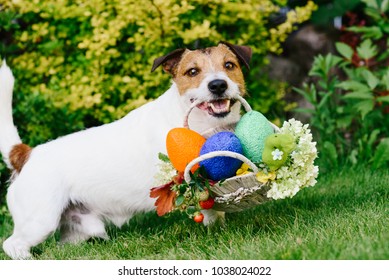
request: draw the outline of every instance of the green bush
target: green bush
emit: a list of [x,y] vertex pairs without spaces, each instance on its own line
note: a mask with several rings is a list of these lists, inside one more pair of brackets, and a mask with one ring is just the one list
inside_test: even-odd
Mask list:
[[[252,46],[254,52],[251,70],[247,78],[247,86],[252,106],[274,118],[283,111],[285,104],[282,99],[285,85],[269,80],[261,70],[266,63],[266,55],[269,51],[280,53],[282,43],[298,24],[308,19],[316,7],[312,1],[289,12],[284,23],[270,27],[268,19],[288,1],[253,0],[232,2],[221,0],[208,1],[204,0],[190,1],[166,0],[130,1],[89,0],[85,1],[31,0],[10,1],[0,0],[0,56],[6,58],[16,78],[14,97],[14,117],[23,141],[33,146],[80,129],[110,122],[123,116],[133,109],[159,96],[169,87],[170,77],[160,70],[150,74],[153,60],[181,46],[197,47],[214,45],[221,40]],[[1,177],[6,178],[4,166],[0,166]]]
[[250,45],[254,51],[251,73],[248,77],[247,83],[253,106],[265,113],[272,111],[279,112],[283,110],[282,95],[276,93],[285,85],[271,82],[259,71],[266,62],[265,57],[269,50],[278,54],[281,50],[281,44],[289,33],[295,28],[295,24],[307,20],[315,6],[310,0],[305,7],[298,7],[289,13],[286,22],[272,28],[268,26],[270,16],[278,11],[280,5],[285,4],[286,0],[272,1],[268,0],[227,2],[223,0],[207,1],[150,0],[140,3],[136,1],[103,1],[99,0],[77,1],[57,1],[53,0],[37,1],[24,0],[18,1],[0,0],[0,32],[2,39],[0,51],[14,71],[17,81],[15,92],[15,117],[23,138],[30,144],[37,144],[78,129],[112,121],[123,116],[133,109],[162,94],[169,86],[170,77],[161,71],[150,73],[151,66],[154,59],[176,48],[186,46],[192,47],[213,45],[221,40]]
[[389,72],[388,64],[389,54],[389,23],[388,14],[389,8],[388,1],[383,1],[379,3],[374,0],[363,0],[366,5],[365,14],[369,16],[368,24],[363,26],[354,26],[347,28],[348,36],[354,35],[355,39],[348,42],[339,42],[335,45],[340,56],[331,54],[316,57],[309,75],[317,80],[313,83],[305,84],[303,89],[295,89],[300,93],[312,104],[313,109],[299,110],[312,114],[311,122],[317,136],[322,162],[328,167],[336,166],[340,163],[355,164],[359,162],[370,162],[373,168],[388,166],[389,162]]

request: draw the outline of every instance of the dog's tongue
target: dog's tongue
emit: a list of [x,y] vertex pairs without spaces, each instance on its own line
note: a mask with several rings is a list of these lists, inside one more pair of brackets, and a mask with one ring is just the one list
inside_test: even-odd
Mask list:
[[223,113],[229,112],[230,108],[230,101],[229,99],[225,99],[223,100],[216,100],[209,103],[210,107],[214,113],[218,114]]
[[215,109],[221,110],[226,108],[227,104],[227,101],[229,100],[218,100],[211,102],[211,103]]

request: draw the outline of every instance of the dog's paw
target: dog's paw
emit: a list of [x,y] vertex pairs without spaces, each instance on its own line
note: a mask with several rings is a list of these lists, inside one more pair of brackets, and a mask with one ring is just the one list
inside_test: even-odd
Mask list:
[[11,258],[15,260],[24,260],[33,258],[29,250],[30,248],[21,242],[11,236],[11,237],[4,241],[3,245],[3,249],[6,254]]
[[203,223],[205,226],[209,226],[216,223],[216,222],[220,223],[224,223],[225,219],[225,212],[217,211],[211,209],[209,210],[201,210],[204,216]]

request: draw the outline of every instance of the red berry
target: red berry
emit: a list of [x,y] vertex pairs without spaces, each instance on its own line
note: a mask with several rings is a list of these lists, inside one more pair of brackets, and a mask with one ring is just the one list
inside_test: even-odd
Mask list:
[[199,204],[202,209],[211,209],[213,207],[214,203],[214,199],[211,197],[209,197],[208,200],[204,201],[200,201]]
[[204,217],[205,216],[201,213],[196,213],[198,214],[195,214],[194,218],[193,218],[196,223],[201,223],[203,221]]

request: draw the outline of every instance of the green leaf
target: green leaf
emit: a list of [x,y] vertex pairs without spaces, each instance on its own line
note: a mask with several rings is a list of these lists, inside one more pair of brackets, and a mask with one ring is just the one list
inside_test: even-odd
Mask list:
[[334,67],[340,63],[344,60],[340,57],[335,55],[329,54],[325,57],[325,61],[326,69],[327,73]]
[[[320,89],[327,90],[329,85],[328,86],[328,82],[327,79],[321,79],[317,81],[318,86],[319,86],[318,88]],[[319,91],[319,96],[324,95],[323,92],[324,91]]]
[[355,109],[361,114],[362,120],[364,119],[367,114],[373,110],[374,106],[374,101],[372,100],[363,100],[365,101],[361,101],[354,105]]
[[[382,52],[381,52],[377,58],[377,61],[381,62],[382,61],[387,61],[385,60],[389,58],[389,51],[387,50]],[[389,23],[388,25],[388,29],[387,33],[389,33]]]
[[323,145],[324,150],[323,153],[324,154],[328,157],[331,163],[335,166],[337,166],[338,160],[338,156],[336,148],[334,144],[328,141],[325,141]]
[[343,114],[345,112],[345,108],[342,106],[337,106],[335,110],[336,110],[336,113],[341,114]]
[[351,115],[346,115],[348,116],[341,117],[336,119],[336,121],[337,127],[342,128],[346,128],[350,126],[352,122],[353,118]]
[[382,19],[382,15],[381,14],[376,8],[366,7],[364,10],[365,14],[372,18],[375,21],[380,21]]
[[327,92],[323,97],[321,101],[319,103],[317,107],[318,107],[319,110],[321,108],[328,103],[328,101],[332,95],[332,92]]
[[169,158],[166,154],[160,153],[158,153],[158,158],[162,161],[168,163],[170,163],[170,159]]
[[383,31],[383,32],[388,34],[389,32],[389,23],[388,22],[384,22],[384,24],[383,22],[381,26],[380,26]]
[[348,31],[351,31],[357,33],[362,33],[362,37],[365,39],[370,38],[377,40],[382,38],[383,37],[383,33],[381,29],[377,26],[370,26],[368,27],[364,26],[360,27],[356,26],[351,27],[347,28]]
[[389,162],[389,138],[383,138],[377,147],[373,158],[373,168],[376,169],[382,167]]
[[327,76],[327,72],[324,70],[324,57],[320,54],[314,58],[314,63],[313,61],[312,67],[309,73],[309,76],[318,76],[322,78],[324,78]]
[[368,40],[364,40],[357,48],[357,52],[360,58],[367,60],[373,58],[377,53],[377,48],[372,42],[370,39],[366,39]]
[[389,103],[389,95],[385,96],[381,96],[376,98],[377,101],[380,102],[385,102]]
[[358,151],[359,150],[356,149],[352,150],[348,157],[350,160],[351,161],[352,165],[356,165],[358,162]]
[[389,0],[383,0],[381,4],[381,5],[380,9],[382,13],[384,13],[389,10]]
[[372,72],[367,69],[364,69],[361,74],[365,79],[367,83],[370,88],[370,89],[374,90],[380,82],[380,81]]
[[374,143],[377,139],[378,135],[379,135],[380,131],[379,129],[374,129],[376,130],[373,130],[369,137],[367,144],[367,148],[371,151]]
[[358,91],[354,92],[351,92],[346,94],[343,98],[344,99],[374,99],[372,92]]
[[294,90],[305,98],[309,103],[314,104],[316,103],[316,89],[313,84],[312,86],[311,84],[310,88],[307,84],[303,84],[304,89],[300,89],[295,87],[292,89]]
[[374,145],[380,133],[380,131],[379,129],[375,129],[369,134],[371,135],[365,134],[363,140],[361,144],[361,150],[364,150],[365,152],[366,157],[370,159],[373,154]]
[[368,7],[373,7],[371,8],[379,9],[379,7],[376,1],[377,0],[361,0],[361,2],[365,3]]
[[328,79],[328,75],[330,70],[344,60],[340,57],[336,56],[332,54],[329,54],[325,56],[319,55],[314,58],[314,61],[311,69],[309,73],[310,76],[318,76],[324,79]]
[[316,112],[316,110],[307,108],[296,108],[292,110],[295,112],[302,113],[311,114],[315,114]]
[[337,87],[338,87],[345,90],[359,91],[363,91],[367,92],[370,91],[370,88],[366,85],[360,82],[352,80],[347,80],[349,81],[345,81],[338,84]]
[[389,90],[389,69],[387,69],[385,74],[383,75],[381,80],[381,84],[383,84],[386,90]]
[[336,48],[339,53],[344,57],[349,60],[351,60],[353,55],[354,51],[350,46],[346,44],[341,42],[337,42],[336,44]]
[[175,202],[175,206],[177,206],[177,207],[181,205],[182,205],[185,200],[185,199],[184,195],[180,195],[176,198]]

